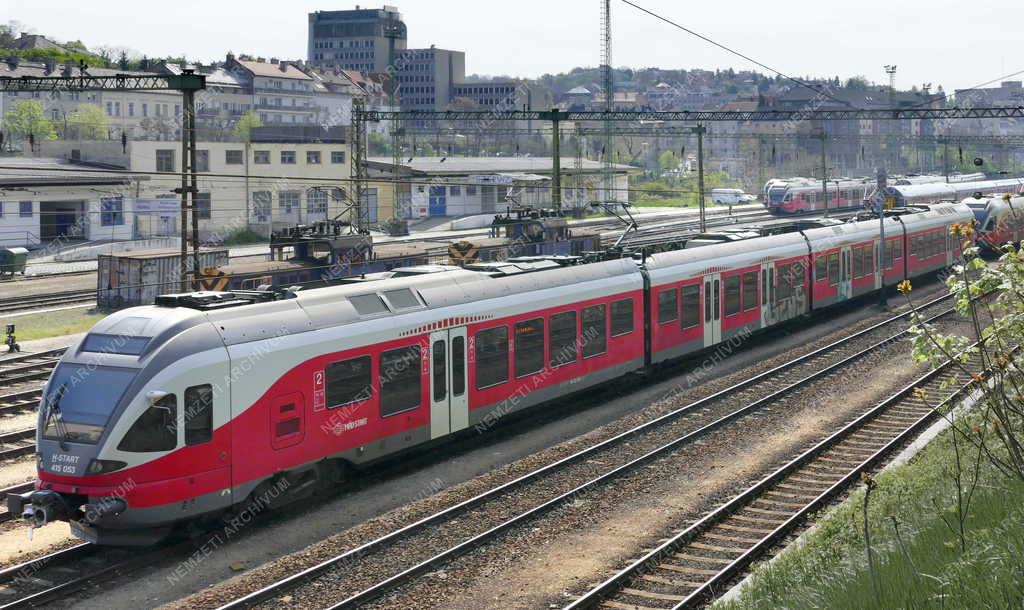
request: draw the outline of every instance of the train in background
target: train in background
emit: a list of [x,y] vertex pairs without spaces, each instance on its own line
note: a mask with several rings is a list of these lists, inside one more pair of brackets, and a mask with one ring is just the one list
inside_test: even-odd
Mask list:
[[1004,244],[1024,241],[1024,197],[1014,197],[1007,194],[995,196],[970,197],[961,201],[973,211],[978,246],[991,253],[999,253]]
[[901,207],[922,204],[930,204],[942,201],[961,201],[969,197],[987,196],[1007,194],[1014,196],[1024,193],[1024,178],[1006,178],[1004,179],[960,182],[901,185],[890,186],[886,188],[886,197],[892,200],[895,207]]
[[316,488],[381,459],[440,440],[515,411],[538,406],[753,332],[757,332],[952,265],[961,245],[951,229],[976,217],[968,204],[939,204],[919,213],[886,215],[884,244],[876,219],[707,245],[699,248],[585,262],[577,257],[532,257],[499,262],[405,267],[361,276],[324,288],[174,294],[159,297],[155,305],[122,310],[102,320],[66,352],[45,387],[37,419],[38,480],[32,492],[8,496],[8,508],[35,526],[67,520],[76,536],[99,544],[149,544],[186,522],[217,515],[275,488],[275,504],[306,499]]
[[[827,182],[827,196],[820,179],[797,177],[792,178],[768,180],[763,190],[764,201],[770,212],[780,215],[825,211],[860,209],[873,206],[877,187],[876,178],[841,179]],[[1024,179],[1016,178],[985,180],[983,173],[953,175],[949,177],[928,175],[891,177],[884,194],[893,207],[898,208],[938,203],[942,201],[956,202],[972,196],[1009,193],[1015,195],[1024,193]]]

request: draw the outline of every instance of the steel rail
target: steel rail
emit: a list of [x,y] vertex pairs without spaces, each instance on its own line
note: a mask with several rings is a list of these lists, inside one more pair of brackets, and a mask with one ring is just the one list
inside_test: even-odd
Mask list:
[[[610,594],[623,588],[626,583],[687,542],[760,496],[765,491],[838,444],[864,425],[874,420],[913,393],[915,389],[932,380],[956,365],[956,361],[947,361],[896,392],[859,417],[696,522],[566,606],[564,610],[577,610],[594,607]],[[706,600],[713,588],[729,580],[748,565],[759,553],[773,545],[790,531],[806,516],[821,507],[833,497],[852,483],[859,474],[874,465],[894,448],[939,416],[938,411],[960,397],[975,384],[973,380],[957,389],[936,407],[918,419],[827,489],[805,505],[780,525],[675,605],[674,609],[690,607],[699,601]]]

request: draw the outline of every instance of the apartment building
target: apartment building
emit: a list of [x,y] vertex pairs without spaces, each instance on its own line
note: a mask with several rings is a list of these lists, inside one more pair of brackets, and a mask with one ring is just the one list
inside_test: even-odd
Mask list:
[[[334,217],[346,218],[351,202],[349,146],[342,140],[305,143],[270,141],[246,143],[228,142],[198,142],[197,157],[199,194],[197,199],[201,239],[206,242],[219,242],[231,234],[247,228],[263,232]],[[178,200],[173,190],[180,187],[181,149],[176,143],[157,141],[131,141],[122,149],[121,142],[99,141],[68,142],[52,141],[39,144],[37,154],[44,158],[73,159],[82,166],[101,164],[105,166],[123,168],[149,177],[139,188],[136,197],[147,202],[147,208],[158,208],[145,217],[128,215],[124,222],[134,224],[132,233],[137,237],[176,234],[179,229],[173,203],[161,206],[159,200]],[[368,211],[372,221],[392,216],[389,204],[371,200],[365,203],[375,206]]]
[[406,50],[407,29],[396,7],[385,6],[380,9],[362,9],[334,11],[319,11],[309,14],[308,45],[307,57],[312,65],[336,66],[346,70],[382,73],[390,72],[391,54]]

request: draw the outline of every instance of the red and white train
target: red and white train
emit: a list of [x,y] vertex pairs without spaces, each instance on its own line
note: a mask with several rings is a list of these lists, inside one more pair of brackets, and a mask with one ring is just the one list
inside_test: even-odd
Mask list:
[[967,198],[962,202],[974,211],[977,240],[978,244],[991,252],[999,252],[1002,245],[1012,242],[1021,242],[1024,238],[1024,197],[1013,197],[1006,195],[993,197]]
[[162,296],[156,305],[123,310],[104,319],[66,353],[47,384],[39,412],[38,478],[35,491],[8,498],[9,508],[36,525],[66,519],[77,537],[103,544],[147,544],[164,536],[176,525],[237,507],[270,490],[287,499],[299,498],[346,466],[360,466],[477,426],[486,427],[504,415],[585,390],[664,361],[703,350],[745,332],[758,331],[951,264],[959,247],[949,228],[974,218],[967,204],[943,204],[928,211],[885,220],[886,244],[880,244],[877,220],[652,255],[645,260],[621,259],[579,265],[547,259],[482,264],[465,268],[437,266],[407,268],[354,281],[346,285],[290,293],[267,303],[250,294],[206,293]]
[[774,179],[765,186],[766,204],[770,212],[777,214],[791,214],[818,211],[862,208],[865,200],[875,189],[876,181],[872,179],[844,179],[827,181],[827,197],[823,190],[822,181],[808,178],[793,178],[791,179]]

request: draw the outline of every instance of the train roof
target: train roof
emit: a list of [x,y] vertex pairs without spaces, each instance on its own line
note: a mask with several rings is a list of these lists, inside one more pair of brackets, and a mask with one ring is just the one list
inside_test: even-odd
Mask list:
[[887,187],[890,192],[897,192],[905,198],[913,197],[944,196],[955,197],[956,192],[963,192],[975,189],[981,190],[991,188],[1020,186],[1024,184],[1024,179],[1018,178],[1007,179],[963,182],[899,185]]

